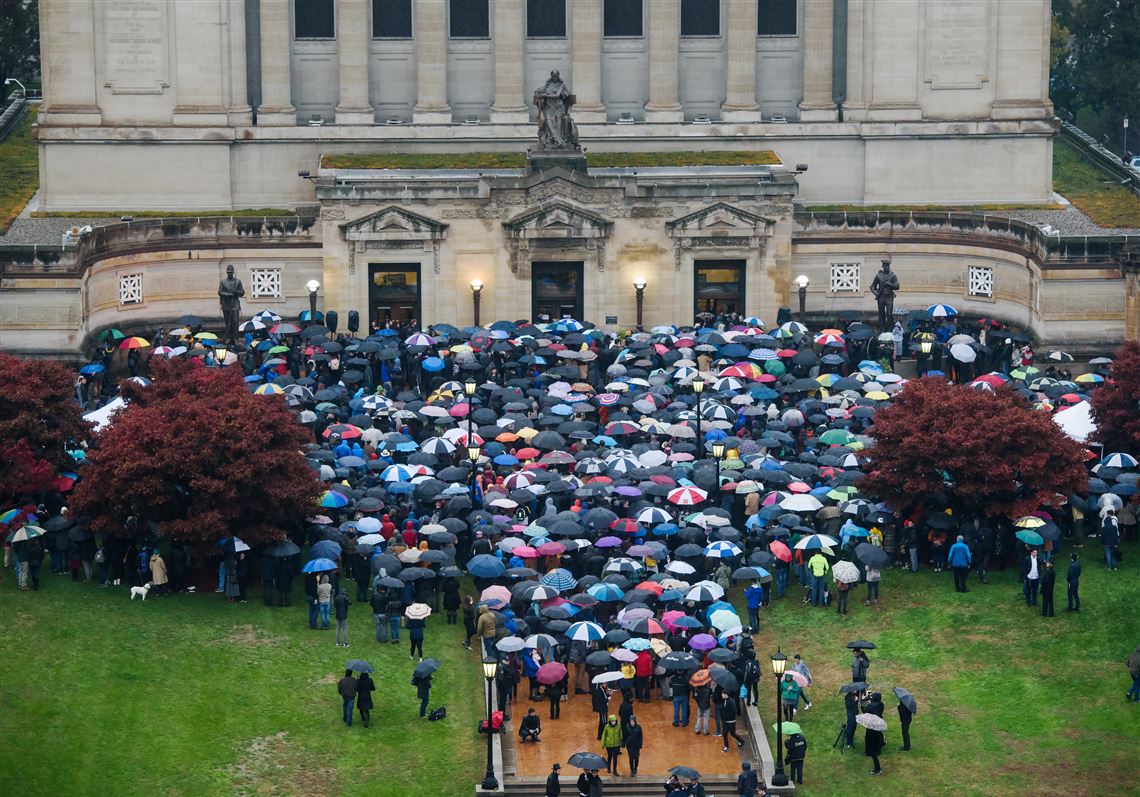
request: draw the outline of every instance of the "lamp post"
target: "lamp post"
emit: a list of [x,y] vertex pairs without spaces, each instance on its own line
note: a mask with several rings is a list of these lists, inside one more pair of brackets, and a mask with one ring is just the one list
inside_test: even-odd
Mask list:
[[225,365],[225,361],[229,351],[225,346],[217,346],[214,350],[214,358],[218,367],[222,367]]
[[719,493],[720,485],[720,475],[721,461],[725,453],[725,443],[721,440],[717,440],[712,445],[712,452],[716,468],[716,487]]
[[643,278],[639,278],[633,282],[636,294],[636,328],[641,332],[643,325],[643,315],[644,293],[647,283]]
[[806,294],[810,281],[807,276],[801,274],[795,278],[794,282],[798,289],[799,307],[799,321],[803,324],[806,311]]
[[317,280],[313,279],[305,285],[309,293],[310,311],[310,315],[308,327],[316,323],[317,303],[318,292],[321,286]]
[[467,452],[471,466],[469,490],[474,500],[474,491],[476,475],[476,466],[481,452],[479,446],[474,444],[470,438],[469,433]]
[[469,376],[464,383],[464,392],[468,400],[468,411],[467,416],[468,424],[468,431],[466,443],[468,447],[474,446],[472,419],[473,407],[472,400],[477,391],[478,385],[473,378]]
[[481,292],[483,288],[483,282],[477,278],[471,280],[470,285],[472,291],[473,301],[473,322],[476,327],[480,327],[480,312]]
[[486,680],[487,714],[487,727],[486,772],[480,787],[485,791],[492,791],[497,790],[499,785],[494,773],[493,757],[492,708],[492,684],[497,672],[498,662],[495,658],[483,658],[483,673]]
[[704,445],[703,438],[701,432],[701,398],[705,385],[704,379],[698,374],[692,381],[692,388],[697,398],[697,431],[698,443],[703,450]]
[[777,653],[771,656],[771,665],[776,678],[777,739],[777,756],[774,773],[771,782],[771,786],[788,786],[788,779],[783,770],[782,719],[780,700],[780,685],[787,663],[787,658],[778,648]]

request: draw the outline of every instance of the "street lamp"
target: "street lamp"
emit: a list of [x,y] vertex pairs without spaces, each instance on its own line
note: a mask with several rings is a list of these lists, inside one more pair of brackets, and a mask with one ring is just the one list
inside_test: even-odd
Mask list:
[[703,438],[701,432],[701,398],[705,385],[704,379],[698,374],[692,381],[692,388],[697,398],[697,436],[699,445],[703,448]]
[[487,722],[486,733],[487,739],[486,762],[486,771],[481,787],[484,791],[496,791],[499,785],[494,773],[493,760],[492,701],[492,685],[497,672],[498,661],[490,656],[482,660],[483,673],[486,680],[487,714]]
[[480,312],[481,292],[483,288],[483,283],[480,279],[476,278],[471,280],[470,285],[473,297],[473,322],[476,327],[480,326]]
[[320,284],[315,278],[307,282],[306,287],[309,293],[310,311],[310,318],[307,327],[316,323],[317,303],[318,292],[320,288]]
[[474,500],[474,491],[476,475],[476,468],[481,452],[480,447],[474,444],[469,433],[468,439],[467,452],[471,467],[470,472],[470,480],[469,489],[472,497]]
[[[464,383],[464,392],[468,399],[468,412],[467,414],[468,424],[467,444],[469,448],[474,445],[472,420],[473,408],[472,400],[476,393],[478,388],[478,384],[473,378],[469,376]],[[473,459],[478,459],[476,455]]]
[[806,294],[810,281],[807,276],[801,274],[795,278],[794,282],[798,289],[799,303],[799,321],[803,324],[806,310]]
[[644,293],[647,283],[643,278],[639,278],[633,282],[636,293],[636,325],[639,332],[642,328],[643,324],[643,315]]
[[224,367],[226,358],[229,353],[228,349],[224,346],[217,346],[214,350],[214,357],[218,367]]
[[934,343],[934,336],[929,333],[922,333],[919,337],[919,350],[925,357],[931,353]]
[[718,492],[720,487],[720,473],[721,461],[725,453],[725,443],[721,440],[717,440],[712,445],[712,452],[716,467],[716,485]]
[[782,715],[780,701],[780,685],[787,663],[787,658],[778,648],[777,653],[771,656],[771,665],[776,678],[777,737],[777,758],[771,784],[773,786],[788,786],[788,779],[783,770],[782,721]]

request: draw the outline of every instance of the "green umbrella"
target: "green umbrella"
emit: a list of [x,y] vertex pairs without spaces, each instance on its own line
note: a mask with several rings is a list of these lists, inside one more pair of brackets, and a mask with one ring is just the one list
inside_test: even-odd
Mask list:
[[818,438],[820,442],[829,445],[845,445],[855,441],[855,437],[849,432],[843,429],[829,429]]
[[100,333],[99,338],[101,341],[108,342],[122,340],[126,338],[125,334],[120,330],[113,328],[109,328]]
[[1029,546],[1042,546],[1044,541],[1042,536],[1036,532],[1028,529],[1022,529],[1017,532],[1015,536],[1019,540]]
[[[782,731],[785,735],[802,734],[803,732],[799,724],[795,722],[787,721],[782,722]],[[776,730],[777,726],[774,722],[772,726],[773,730]]]

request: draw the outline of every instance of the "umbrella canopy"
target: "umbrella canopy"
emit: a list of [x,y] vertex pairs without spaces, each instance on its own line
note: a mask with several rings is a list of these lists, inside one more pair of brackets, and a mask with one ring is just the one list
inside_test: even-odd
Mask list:
[[585,770],[596,770],[605,769],[607,765],[605,759],[593,752],[583,751],[585,752],[578,752],[570,756],[568,760],[568,765]]
[[885,731],[887,725],[884,719],[875,714],[865,713],[861,713],[856,716],[856,723],[870,730],[879,731]]
[[855,640],[847,643],[846,648],[854,650],[871,650],[876,649],[876,645],[872,642],[865,640]]
[[373,666],[367,662],[357,659],[346,662],[346,669],[362,673],[369,673],[374,672]]
[[[419,603],[413,603],[406,608],[405,613],[405,617],[414,620],[423,620],[430,616],[432,610],[427,604]],[[436,662],[437,667],[438,669],[438,662]]]
[[901,687],[894,687],[892,691],[903,705],[913,714],[917,714],[917,702],[913,695],[907,690]]

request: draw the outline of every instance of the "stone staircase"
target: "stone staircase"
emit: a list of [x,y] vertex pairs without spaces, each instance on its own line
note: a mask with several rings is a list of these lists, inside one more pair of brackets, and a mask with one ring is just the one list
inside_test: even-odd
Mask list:
[[[606,797],[662,797],[664,778],[644,776],[614,778],[603,774],[604,790]],[[501,793],[513,797],[545,797],[545,778],[508,778],[505,788]],[[708,797],[736,797],[735,776],[710,776],[702,779]],[[568,768],[560,779],[563,795],[577,797],[576,786],[578,771]]]

